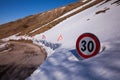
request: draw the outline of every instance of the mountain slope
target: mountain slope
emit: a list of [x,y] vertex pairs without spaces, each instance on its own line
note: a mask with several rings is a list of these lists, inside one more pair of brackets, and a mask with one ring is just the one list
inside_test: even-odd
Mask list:
[[[103,4],[101,3],[96,6],[93,6],[93,7],[79,13],[75,15],[74,15],[60,23],[60,24],[57,25],[53,28],[41,34],[35,36],[34,38],[37,38],[38,40],[42,39],[43,34],[44,35],[46,36],[46,40],[52,42],[57,42],[63,44],[63,46],[70,47],[75,46],[75,42],[80,34],[87,32],[93,33],[97,35],[101,42],[102,41],[108,41],[106,40],[112,41],[112,39],[116,39],[117,40],[116,38],[119,38],[119,25],[118,27],[119,23],[120,16],[119,13],[119,6],[116,6],[117,4],[110,5],[113,3],[111,2],[115,3],[113,2],[115,1],[110,1],[108,2]],[[60,41],[57,40],[61,34],[64,39]],[[111,23],[113,24],[110,24]],[[116,29],[113,29],[114,28]]]
[[23,35],[27,34],[33,30],[42,26],[57,18],[62,15],[71,10],[88,2],[90,1],[85,1],[87,2],[78,2],[71,4],[67,6],[64,6],[59,8],[53,9],[53,10],[38,14],[29,16],[25,18],[17,20],[18,21],[14,21],[6,24],[0,25],[0,39],[3,38],[19,33],[19,34]]
[[[20,35],[26,35],[33,36],[37,34],[41,33],[47,30],[48,30],[56,25],[62,21],[68,18],[73,15],[78,13],[92,6],[93,6],[98,3],[104,0],[99,0],[91,2],[93,0],[82,0],[80,1],[79,1],[75,3],[71,4],[67,6],[64,6],[59,8],[53,9],[53,10],[38,14],[29,16],[25,18],[17,20],[18,21],[14,21],[6,24],[0,25],[0,39],[8,37],[13,35],[16,34],[19,36]],[[76,10],[73,11],[75,12],[72,12],[69,14],[62,17],[61,18],[60,16],[76,8],[79,7],[81,7]],[[88,4],[86,3],[92,3],[90,4],[86,5]],[[59,16],[60,18],[58,18]]]

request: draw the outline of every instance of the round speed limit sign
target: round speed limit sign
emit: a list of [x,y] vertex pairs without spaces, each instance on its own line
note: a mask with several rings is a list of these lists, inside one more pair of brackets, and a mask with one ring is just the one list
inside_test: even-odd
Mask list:
[[89,58],[95,56],[97,53],[98,55],[98,53],[100,49],[100,42],[97,37],[93,34],[89,33],[85,33],[80,36],[79,37],[77,40],[76,44],[76,48],[80,56],[82,56],[84,58]]

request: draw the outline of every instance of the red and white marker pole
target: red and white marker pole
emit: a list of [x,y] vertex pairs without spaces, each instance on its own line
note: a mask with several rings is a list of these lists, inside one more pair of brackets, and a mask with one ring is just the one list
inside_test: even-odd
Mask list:
[[85,33],[80,36],[79,37],[77,40],[76,45],[77,52],[78,52],[81,57],[85,58],[89,58],[94,56],[99,53],[100,47],[100,42],[98,38],[93,34],[89,33]]

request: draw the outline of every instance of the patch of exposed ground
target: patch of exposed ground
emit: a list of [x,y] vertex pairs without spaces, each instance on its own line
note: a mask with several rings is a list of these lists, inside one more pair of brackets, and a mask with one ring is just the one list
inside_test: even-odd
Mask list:
[[34,70],[36,70],[39,65],[43,63],[46,58],[47,54],[44,48],[40,46],[40,47],[37,46],[32,44],[20,42],[19,42],[10,41],[6,43],[4,42],[0,43],[0,80],[23,80],[32,74]]
[[110,9],[111,8],[105,8],[102,10],[100,10],[95,13],[95,14],[106,13],[106,11]]
[[118,7],[120,4],[120,0],[117,0],[112,3],[111,4],[111,5],[116,4],[117,4]]

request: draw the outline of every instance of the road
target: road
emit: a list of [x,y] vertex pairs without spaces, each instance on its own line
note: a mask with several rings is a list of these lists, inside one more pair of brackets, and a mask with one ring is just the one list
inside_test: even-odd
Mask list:
[[36,70],[38,66],[44,62],[47,56],[47,54],[45,50],[42,46],[37,46],[33,44],[29,43],[18,42],[12,41],[10,41],[6,43],[0,43],[2,47],[0,47],[1,48],[0,51],[0,80],[23,80],[32,74],[34,70]]

